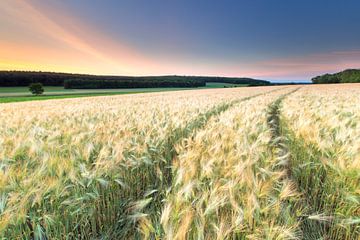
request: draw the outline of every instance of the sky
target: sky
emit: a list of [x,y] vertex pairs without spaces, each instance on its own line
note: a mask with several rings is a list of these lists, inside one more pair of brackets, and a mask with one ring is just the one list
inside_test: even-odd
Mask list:
[[309,80],[313,77],[328,72],[332,73],[348,68],[360,68],[360,1],[355,0],[340,1],[336,0],[196,0],[29,0],[0,0],[0,70],[25,70],[82,73],[105,75],[192,75],[250,77],[269,80]]

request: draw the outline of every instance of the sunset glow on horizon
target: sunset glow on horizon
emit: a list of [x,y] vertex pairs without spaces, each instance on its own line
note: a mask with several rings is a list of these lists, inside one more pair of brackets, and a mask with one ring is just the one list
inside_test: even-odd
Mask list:
[[[0,3],[0,70],[44,71],[112,75],[195,75],[248,77],[277,80],[308,80],[313,76],[327,72],[334,72],[349,68],[360,68],[360,34],[356,28],[360,18],[356,11],[360,6],[357,1],[350,1],[346,4],[335,1],[303,1],[296,4],[277,0],[277,4],[264,1],[240,1],[236,3],[228,1],[210,3],[203,1],[184,1],[173,3],[157,0],[151,3],[144,1],[104,1],[96,0],[84,2],[79,0],[50,1],[38,0],[5,0]],[[337,18],[333,19],[335,11]]]

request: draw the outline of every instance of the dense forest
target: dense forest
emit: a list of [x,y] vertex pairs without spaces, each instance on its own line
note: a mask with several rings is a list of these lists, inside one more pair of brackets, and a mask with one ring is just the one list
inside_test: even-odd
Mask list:
[[197,76],[199,77],[194,76],[193,77],[189,77],[191,78],[205,81],[206,82],[217,82],[235,84],[246,84],[259,86],[266,85],[270,85],[270,83],[269,81],[253,79],[251,78],[244,78],[226,77],[207,77]]
[[198,87],[205,86],[206,82],[217,82],[239,84],[247,84],[255,86],[264,85],[270,85],[269,81],[259,80],[248,78],[209,77],[189,76],[153,76],[141,77],[119,76],[101,76],[97,75],[75,74],[63,73],[41,72],[11,71],[0,71],[0,87],[28,86],[32,83],[37,82],[41,83],[45,86],[63,86],[66,88],[140,88],[163,87]]
[[312,82],[315,83],[319,84],[322,83],[351,83],[360,82],[360,69],[349,69],[333,74],[326,74],[312,78]]
[[142,78],[138,77],[136,78],[130,78],[128,79],[124,78],[119,80],[115,80],[81,79],[66,79],[64,82],[64,88],[69,89],[95,89],[118,88],[145,88],[168,87],[200,87],[205,86],[205,82],[201,80],[188,78],[178,77],[144,77]]

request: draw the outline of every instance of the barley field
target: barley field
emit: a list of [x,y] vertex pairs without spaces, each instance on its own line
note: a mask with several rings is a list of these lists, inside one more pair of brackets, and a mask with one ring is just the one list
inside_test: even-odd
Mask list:
[[337,85],[280,86],[224,89],[211,89],[96,97],[0,104],[0,239],[7,239],[360,239],[360,84],[342,84]]

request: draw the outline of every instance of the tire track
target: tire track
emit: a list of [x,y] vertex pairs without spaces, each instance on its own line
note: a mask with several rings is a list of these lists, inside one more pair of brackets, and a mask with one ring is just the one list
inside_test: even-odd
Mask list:
[[271,133],[271,137],[269,145],[278,159],[276,167],[282,169],[286,171],[286,175],[282,181],[290,181],[295,184],[297,192],[299,192],[301,196],[293,202],[287,202],[284,207],[290,207],[294,213],[300,211],[303,213],[298,217],[300,222],[299,226],[300,232],[301,230],[302,239],[322,239],[321,228],[320,224],[315,222],[308,219],[308,215],[304,215],[304,213],[313,212],[312,207],[306,200],[306,194],[302,192],[295,178],[292,173],[291,160],[291,156],[292,154],[288,145],[288,140],[284,132],[284,124],[281,120],[281,109],[283,100],[288,96],[293,93],[299,90],[301,88],[298,88],[288,93],[283,95],[270,105],[269,105],[267,122]]

